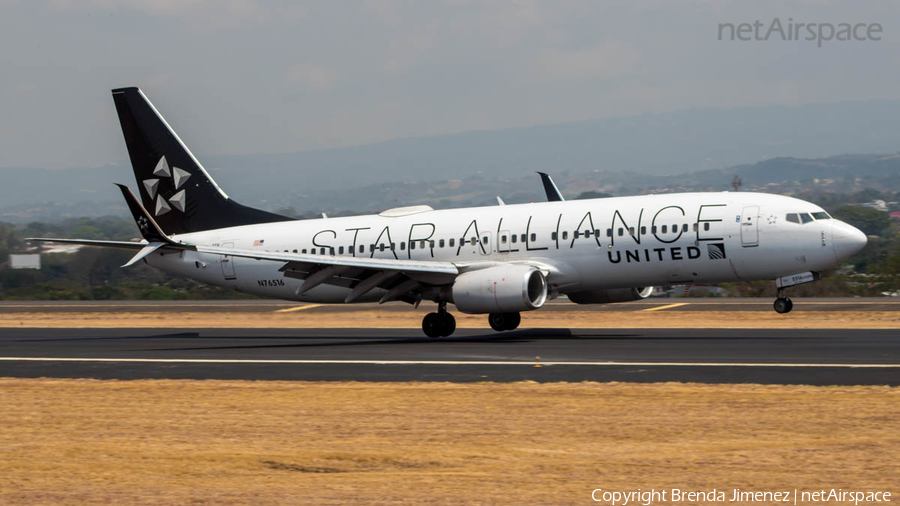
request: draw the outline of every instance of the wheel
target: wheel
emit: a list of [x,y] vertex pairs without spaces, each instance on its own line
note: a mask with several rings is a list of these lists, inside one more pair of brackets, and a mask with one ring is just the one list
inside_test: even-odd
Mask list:
[[491,328],[496,331],[502,331],[506,330],[506,326],[507,322],[505,314],[497,313],[491,313],[488,318]]
[[452,314],[446,312],[441,315],[441,332],[440,336],[445,337],[450,336],[454,332],[456,328],[456,324],[455,319]]
[[520,313],[509,313],[505,315],[507,319],[507,324],[506,322],[505,330],[514,330],[520,325],[521,319]]
[[441,336],[443,331],[442,319],[439,314],[434,312],[428,314],[423,318],[422,325],[422,329],[427,336],[431,338],[437,338]]
[[519,313],[493,313],[489,315],[489,323],[492,329],[496,331],[504,331],[513,330],[518,327],[518,326],[521,321],[521,317]]
[[780,314],[784,314],[790,312],[792,308],[792,300],[785,298],[778,298],[774,303],[774,310]]

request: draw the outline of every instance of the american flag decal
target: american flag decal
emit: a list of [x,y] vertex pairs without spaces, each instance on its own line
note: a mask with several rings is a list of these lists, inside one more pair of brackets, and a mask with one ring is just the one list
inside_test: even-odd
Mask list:
[[253,246],[263,246],[264,242],[265,241],[261,239],[259,240],[255,240],[253,244]]
[[726,257],[724,245],[723,243],[711,243],[707,245],[708,249],[708,255],[709,259],[725,259]]

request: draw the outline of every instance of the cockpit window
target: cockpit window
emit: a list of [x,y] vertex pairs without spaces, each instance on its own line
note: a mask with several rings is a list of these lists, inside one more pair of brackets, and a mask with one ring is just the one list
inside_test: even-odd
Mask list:
[[822,220],[831,219],[830,215],[826,212],[815,212],[811,214],[815,219],[820,220]]
[[807,213],[800,213],[800,217],[802,221],[803,224],[805,224],[813,221],[813,218]]
[[799,217],[797,213],[790,213],[786,215],[786,221],[793,223],[800,223],[800,221]]

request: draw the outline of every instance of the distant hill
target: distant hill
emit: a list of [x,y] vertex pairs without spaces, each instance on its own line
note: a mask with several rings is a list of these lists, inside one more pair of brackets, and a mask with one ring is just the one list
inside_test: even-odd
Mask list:
[[[482,187],[467,188],[472,195],[457,202],[478,200],[480,193],[502,190],[506,194],[525,191],[535,169],[552,172],[561,181],[571,175],[597,174],[598,187],[612,185],[620,190],[685,185],[717,185],[727,190],[723,177],[738,172],[748,185],[780,178],[838,177],[848,173],[876,175],[897,172],[899,162],[890,155],[853,155],[813,158],[848,153],[896,153],[900,148],[900,100],[849,103],[691,110],[660,114],[418,138],[398,139],[364,146],[308,151],[289,154],[199,157],[228,194],[242,203],[269,209],[292,206],[299,210],[327,209],[360,203],[349,197],[365,187],[364,200],[404,203],[417,197],[407,191],[394,195],[392,188],[431,187],[434,182],[480,178]],[[129,166],[53,170],[0,168],[0,220],[27,220],[37,216],[100,214],[125,211],[110,183],[121,182],[136,186]],[[489,181],[522,180],[522,184],[493,188]]]

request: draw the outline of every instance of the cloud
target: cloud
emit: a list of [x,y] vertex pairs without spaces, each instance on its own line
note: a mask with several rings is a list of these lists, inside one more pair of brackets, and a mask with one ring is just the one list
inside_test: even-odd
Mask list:
[[288,85],[295,86],[299,85],[311,91],[324,91],[331,90],[336,84],[338,80],[338,74],[336,69],[312,65],[300,65],[290,68],[286,74],[286,81]]
[[607,79],[625,76],[633,72],[641,58],[641,53],[630,44],[620,41],[609,41],[600,45],[584,49],[566,51],[562,50],[544,50],[537,54],[537,66],[539,70],[545,77],[562,80],[591,78],[596,79]]

